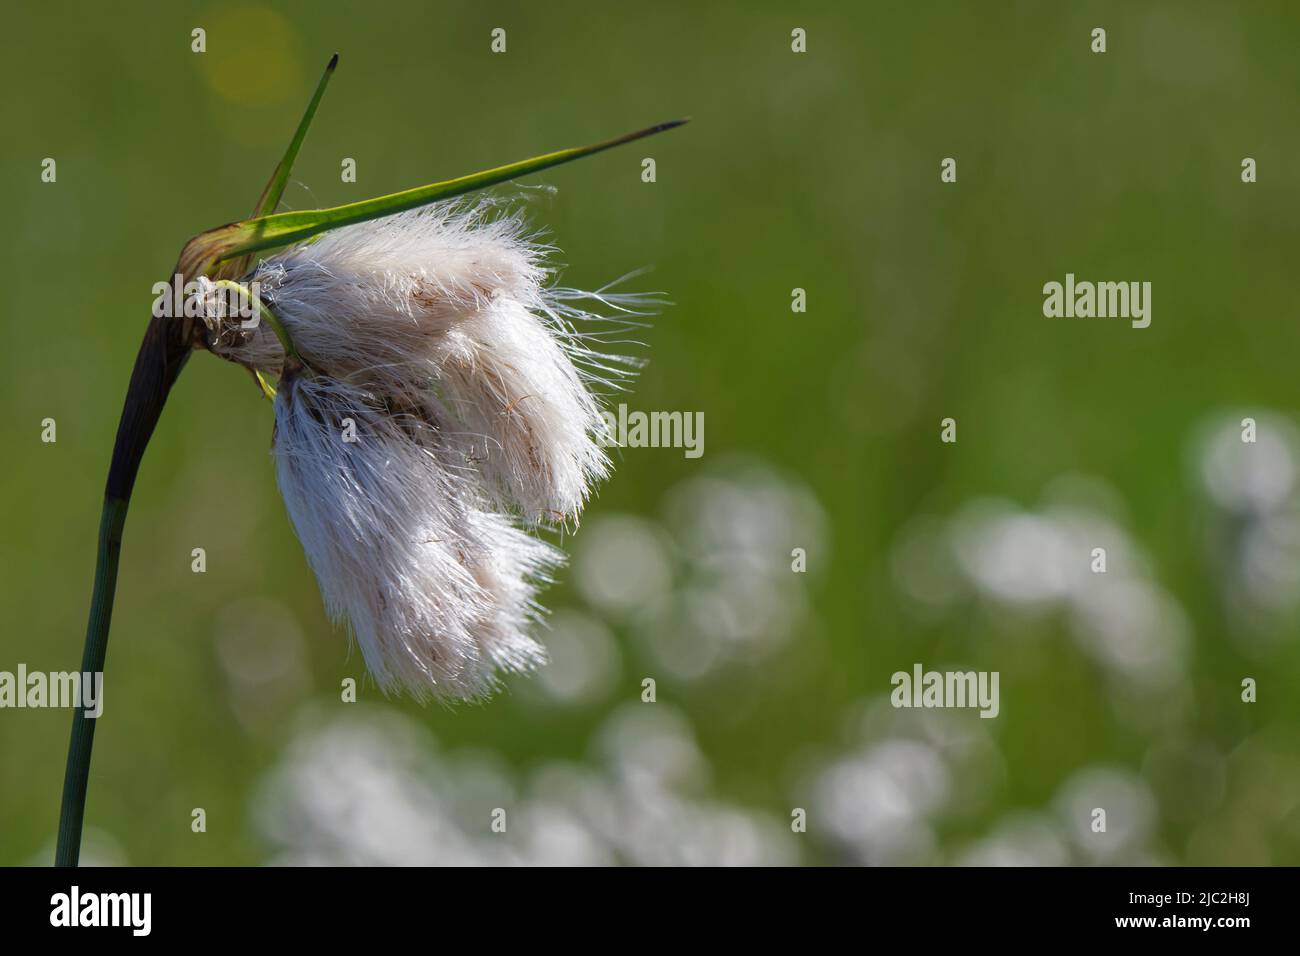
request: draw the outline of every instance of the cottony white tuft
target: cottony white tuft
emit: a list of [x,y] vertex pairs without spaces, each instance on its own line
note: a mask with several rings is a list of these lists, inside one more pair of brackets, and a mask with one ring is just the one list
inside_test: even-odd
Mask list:
[[[268,322],[246,331],[234,319],[208,319],[207,345],[213,352],[258,371],[279,375],[274,450],[283,497],[334,620],[347,620],[379,685],[423,696],[475,697],[492,690],[500,672],[528,670],[545,658],[530,632],[538,615],[535,592],[562,558],[558,551],[514,525],[575,522],[595,483],[610,466],[599,442],[605,428],[593,386],[615,386],[631,363],[600,354],[584,343],[601,337],[577,333],[576,323],[602,318],[581,309],[582,294],[548,287],[547,248],[528,238],[518,215],[498,215],[491,200],[470,204],[445,203],[340,229],[265,260],[255,272],[263,299],[282,323],[302,363],[289,360]],[[630,316],[647,299],[593,293],[594,301]]]

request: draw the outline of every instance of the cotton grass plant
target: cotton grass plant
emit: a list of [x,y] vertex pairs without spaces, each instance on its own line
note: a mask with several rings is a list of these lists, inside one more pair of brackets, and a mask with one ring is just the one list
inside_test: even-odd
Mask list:
[[[531,633],[538,612],[537,593],[561,559],[560,552],[531,533],[541,526],[573,526],[595,484],[609,472],[596,385],[615,384],[627,366],[599,352],[600,339],[578,329],[599,314],[637,312],[638,297],[557,289],[544,245],[528,233],[523,219],[492,198],[468,199],[467,194],[675,127],[677,120],[590,146],[563,150],[462,177],[336,208],[275,213],[293,165],[338,58],[333,56],[283,158],[248,218],[200,234],[186,244],[174,271],[204,307],[150,320],[132,373],[108,476],[83,671],[102,672],[127,507],[141,458],[169,393],[192,351],[201,349],[249,369],[274,405],[273,456],[285,506],[321,588],[329,616],[350,629],[378,686],[424,699],[470,699],[490,693],[504,673],[530,670],[545,656]],[[57,865],[77,864],[95,721],[77,712],[72,728],[56,857]],[[238,300],[251,306],[251,320],[230,307]]]

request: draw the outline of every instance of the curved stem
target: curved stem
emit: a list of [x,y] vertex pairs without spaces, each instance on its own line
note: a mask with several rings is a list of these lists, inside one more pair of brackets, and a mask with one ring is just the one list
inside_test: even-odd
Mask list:
[[[138,353],[125,400],[107,481],[100,529],[94,586],[82,664],[82,673],[102,673],[106,655],[122,536],[130,496],[142,457],[170,392],[190,353],[189,330],[184,322],[156,317],[151,320]],[[74,713],[65,777],[55,862],[59,866],[74,866],[78,864],[95,721],[79,709]]]

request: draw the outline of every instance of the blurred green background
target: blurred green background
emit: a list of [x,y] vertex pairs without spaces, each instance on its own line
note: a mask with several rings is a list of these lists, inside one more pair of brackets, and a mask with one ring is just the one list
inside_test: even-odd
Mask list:
[[[102,487],[124,388],[157,282],[190,235],[248,213],[332,51],[342,58],[284,199],[290,209],[349,202],[689,114],[690,127],[531,179],[530,214],[562,250],[565,284],[590,288],[647,265],[632,287],[661,290],[675,303],[641,335],[650,364],[625,400],[634,409],[703,411],[706,452],[630,448],[565,546],[572,563],[549,592],[553,666],[485,704],[448,709],[382,699],[323,608],[278,496],[269,454],[270,409],[240,370],[200,354],[182,376],[144,463],[127,528],[88,803],[85,862],[200,865],[274,862],[919,863],[1300,864],[1300,451],[1296,441],[1298,60],[1294,4],[1167,3],[684,4],[195,3],[160,6],[34,4],[7,9],[3,58],[4,344],[0,671],[74,669],[80,661]],[[0,864],[50,860],[69,724],[66,710],[0,710]],[[1001,715],[891,709],[890,674],[914,665],[1000,671]],[[1153,324],[1043,317],[1041,287],[1065,277],[1152,282]],[[339,701],[343,678],[360,680],[360,702]],[[957,444],[939,442],[942,418],[957,419]],[[1107,574],[1088,570],[1096,546],[1108,548]],[[958,182],[940,183],[942,158],[958,160]],[[1092,807],[1108,810],[1107,833],[1090,832]],[[1258,161],[1258,183],[1241,183],[1242,157]],[[507,53],[489,52],[492,28],[507,30]],[[1239,441],[1245,416],[1259,421],[1257,443]],[[57,159],[57,183],[40,182],[42,158]],[[339,181],[342,158],[357,160],[357,183]],[[1244,677],[1258,680],[1258,703],[1240,701]],[[207,30],[207,53],[190,52],[192,28]],[[207,573],[191,573],[192,548],[206,548]],[[793,28],[807,30],[807,53],[790,52]],[[1107,29],[1107,53],[1089,51],[1096,26]],[[643,157],[656,158],[657,182],[640,181]],[[791,312],[793,288],[807,290],[807,313]],[[57,443],[40,442],[45,417],[57,420]],[[790,571],[795,547],[807,549],[807,573]],[[490,831],[493,809],[507,810],[507,833]],[[657,702],[640,701],[645,677],[656,679]]]

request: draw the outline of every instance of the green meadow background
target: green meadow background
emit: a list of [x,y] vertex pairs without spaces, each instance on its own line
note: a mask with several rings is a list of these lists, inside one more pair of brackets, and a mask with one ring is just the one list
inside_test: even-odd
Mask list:
[[[661,291],[674,303],[635,337],[649,366],[621,400],[634,409],[704,412],[705,453],[627,448],[575,534],[557,538],[573,560],[547,594],[553,666],[482,705],[425,708],[378,693],[344,634],[332,629],[274,486],[269,408],[243,372],[202,353],[188,364],[147,453],[127,526],[89,794],[85,862],[143,865],[300,863],[1300,864],[1300,471],[1296,260],[1300,237],[1297,9],[1286,2],[1022,3],[325,3],[25,4],[8,7],[0,59],[2,300],[0,670],[70,670],[80,663],[102,489],[121,400],[152,297],[188,236],[248,213],[331,53],[342,57],[285,197],[286,208],[341,204],[688,115],[689,127],[529,179],[520,199],[558,247],[565,285],[590,289],[647,266],[626,288]],[[70,718],[65,710],[0,710],[0,864],[43,864],[51,859]],[[1000,672],[1000,715],[890,708],[890,675],[915,665]],[[1070,272],[1082,280],[1151,281],[1153,323],[1043,317],[1041,286]],[[943,158],[957,159],[957,183],[940,183]],[[1090,52],[1092,28],[1107,29],[1107,52]],[[207,53],[191,53],[192,28],[205,28]],[[343,158],[356,159],[357,183],[340,182]],[[339,700],[347,677],[359,680],[357,703]],[[1243,157],[1257,161],[1258,182],[1241,182]],[[940,442],[940,420],[952,417],[958,442]],[[506,29],[507,53],[489,51],[495,27]],[[791,52],[792,29],[806,29],[807,53]],[[656,159],[657,182],[641,182],[642,158]],[[57,182],[40,181],[43,158],[57,160]],[[190,571],[194,547],[206,549],[207,573]],[[56,419],[57,442],[40,441],[44,418]]]

